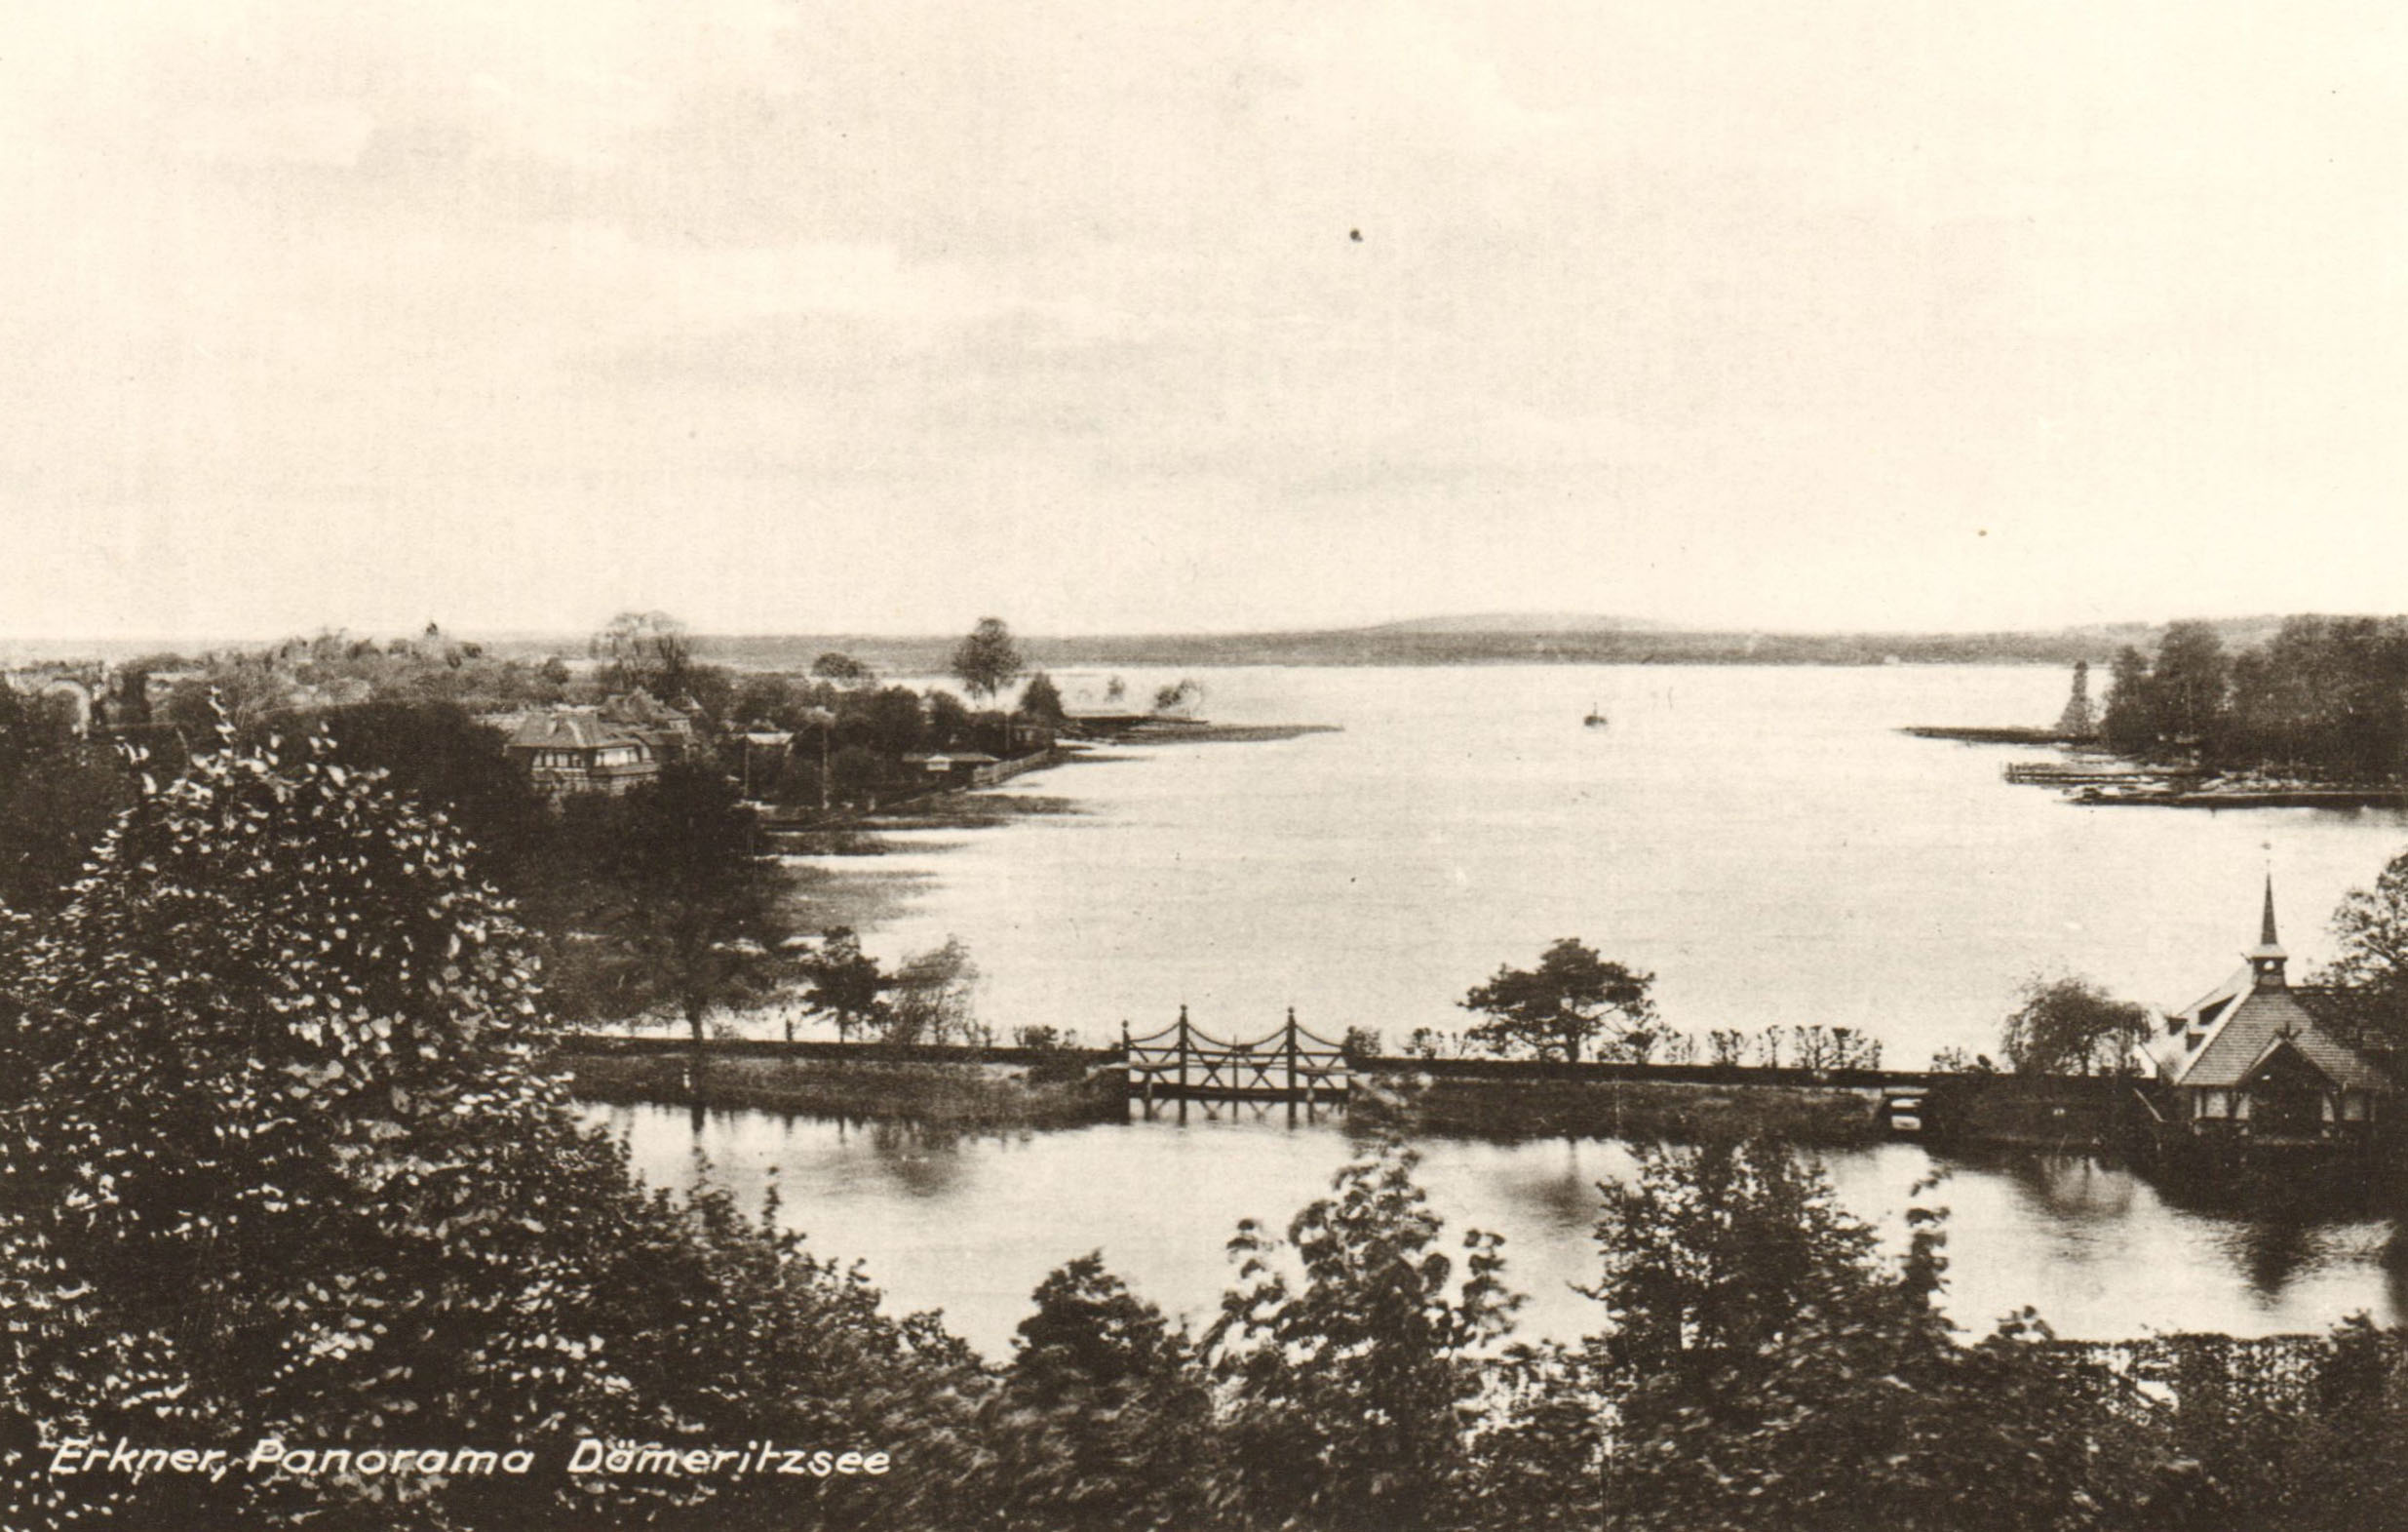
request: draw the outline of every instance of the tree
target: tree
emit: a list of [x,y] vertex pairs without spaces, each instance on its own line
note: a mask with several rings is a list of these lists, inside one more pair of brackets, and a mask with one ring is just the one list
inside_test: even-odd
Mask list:
[[2158,703],[2149,660],[2136,647],[2125,646],[2115,656],[2101,725],[2102,737],[2113,750],[2127,754],[2144,754],[2154,749],[2162,731]]
[[1632,1389],[1654,1377],[1693,1390],[1721,1362],[1758,1355],[1815,1304],[1861,1291],[1876,1278],[1873,1233],[1843,1214],[1820,1172],[1772,1139],[1710,1143],[1690,1150],[1646,1148],[1633,1182],[1603,1184],[1604,1212],[1596,1232],[1605,1264],[1605,1279],[1588,1293],[1605,1306],[1610,1328],[1591,1347],[1603,1375]]
[[478,722],[458,705],[447,702],[377,701],[334,709],[321,715],[320,726],[331,740],[333,760],[349,767],[383,770],[388,785],[422,807],[445,814],[468,841],[475,865],[508,893],[523,899],[553,870],[559,856],[557,831],[542,800],[523,770],[509,759],[501,733]]
[[872,667],[851,655],[838,651],[827,651],[820,654],[813,663],[811,674],[816,679],[833,683],[848,688],[863,687],[874,685],[875,675]]
[[2210,624],[2199,621],[2180,621],[2170,624],[2159,640],[2153,677],[2160,732],[2177,740],[2194,742],[2205,739],[2217,728],[2225,708],[2232,669],[2219,635]]
[[1208,1479],[1213,1438],[1209,1386],[1185,1335],[1170,1329],[1155,1307],[1139,1299],[1091,1251],[1051,1274],[1034,1292],[1035,1311],[1019,1325],[1014,1356],[988,1413],[986,1437],[993,1456],[981,1501],[997,1525],[1104,1530],[1193,1524],[1199,1483]]
[[689,761],[667,764],[656,780],[640,786],[612,805],[589,832],[603,836],[596,863],[602,878],[601,896],[590,913],[607,941],[601,985],[622,1010],[639,1012],[666,1004],[682,1016],[697,1046],[704,1039],[704,1018],[710,1009],[759,999],[769,992],[782,970],[779,956],[787,929],[778,905],[779,884],[772,866],[752,853],[754,823],[735,784],[714,768]]
[[950,935],[942,946],[908,958],[888,982],[893,998],[881,1019],[885,1041],[897,1042],[955,1043],[969,1041],[978,1034],[971,999],[979,974],[965,944]]
[[931,688],[924,700],[926,741],[939,749],[957,749],[971,742],[975,727],[974,720],[968,708],[952,692],[939,688]]
[[1602,1497],[1620,1527],[1852,1531],[1858,1527],[2045,1529],[2154,1526],[2174,1459],[2160,1414],[2126,1382],[2045,1349],[2046,1328],[2027,1310],[1976,1347],[1959,1346],[1935,1301],[1943,1285],[1945,1209],[1910,1206],[1908,1252],[1894,1265],[1879,1257],[1871,1229],[1836,1209],[1826,1176],[1767,1139],[1684,1152],[1646,1150],[1634,1184],[1605,1187],[1608,1213],[1598,1228],[1606,1277],[1591,1293],[1607,1305],[1612,1327],[1591,1345],[1591,1368],[1612,1409]]
[[655,697],[668,702],[692,689],[695,668],[693,647],[684,623],[664,611],[622,611],[594,636],[591,646],[593,655],[604,662],[603,685],[607,691],[648,690]]
[[2346,1012],[2346,1018],[2368,1042],[2393,1050],[2408,1047],[2408,850],[2389,861],[2371,887],[2350,890],[2335,910],[2330,926],[2339,954],[2327,971],[2319,976]]
[[1039,723],[1050,726],[1059,726],[1067,720],[1063,699],[1055,684],[1045,672],[1039,671],[1030,678],[1023,691],[1018,710]]
[[805,1000],[812,1010],[835,1017],[840,1040],[849,1041],[854,1028],[882,1025],[889,1009],[883,996],[895,982],[881,972],[875,960],[863,952],[853,928],[839,925],[826,930],[817,949],[805,957],[798,966],[808,982]]
[[2116,1000],[2092,982],[2071,976],[2045,979],[2036,975],[2024,984],[2022,1005],[2003,1022],[2000,1050],[2013,1072],[2031,1075],[2083,1075],[2119,1073],[2129,1067],[2131,1050],[2149,1033],[2150,1013],[2140,1004]]
[[1468,1030],[1470,1040],[1497,1053],[1526,1051],[1577,1063],[1585,1046],[1605,1034],[1609,1016],[1618,1018],[1619,1034],[1613,1044],[1644,1055],[1653,1044],[1655,1012],[1648,992],[1655,977],[1602,959],[1596,950],[1568,937],[1551,945],[1534,970],[1501,967],[1490,981],[1472,989],[1458,1004],[1488,1017]]
[[997,617],[981,617],[970,634],[957,645],[951,659],[951,671],[976,696],[990,701],[1023,672],[1025,660],[1007,625]]
[[[218,749],[125,815],[63,910],[0,930],[0,1396],[57,1441],[109,1436],[245,1452],[252,1442],[496,1447],[600,1437],[733,1441],[755,1431],[797,1441],[912,1439],[939,1481],[959,1478],[962,1413],[984,1388],[965,1355],[924,1319],[887,1320],[867,1283],[733,1212],[722,1196],[685,1201],[638,1190],[613,1140],[580,1125],[543,1061],[551,1039],[531,949],[453,829],[398,799],[378,773],[345,767],[327,742],[237,748],[228,725]],[[924,1525],[940,1514],[934,1484],[823,1498],[803,1513],[780,1488],[673,1486],[563,1482],[560,1475],[160,1475],[141,1483],[52,1479],[26,1467],[27,1442],[0,1436],[0,1524],[310,1527]]]
[[[1477,1354],[1508,1331],[1518,1299],[1504,1290],[1499,1237],[1472,1230],[1464,1240],[1464,1277],[1456,1292],[1454,1263],[1438,1248],[1442,1225],[1412,1179],[1416,1156],[1391,1142],[1337,1172],[1332,1195],[1309,1205],[1291,1222],[1285,1245],[1248,1221],[1231,1243],[1243,1285],[1230,1291],[1204,1344],[1229,1398],[1223,1429],[1227,1457],[1222,1492],[1240,1524],[1401,1532],[1445,1525],[1448,1502],[1469,1474],[1469,1423],[1485,1381]],[[1292,1250],[1302,1283],[1292,1287],[1279,1259]]]
[[54,699],[22,695],[0,682],[0,907],[31,910],[64,903],[81,868],[113,820],[136,797],[136,775],[109,746],[77,735],[64,706]]

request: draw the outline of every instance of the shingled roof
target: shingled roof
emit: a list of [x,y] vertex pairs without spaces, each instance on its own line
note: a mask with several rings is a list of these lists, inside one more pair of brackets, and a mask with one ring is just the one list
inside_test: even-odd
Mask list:
[[537,749],[552,748],[592,750],[614,744],[639,743],[626,728],[603,720],[593,708],[559,708],[527,715],[508,742],[511,749]]
[[2144,1048],[2162,1082],[2182,1087],[2238,1089],[2286,1045],[2343,1089],[2381,1091],[2393,1089],[2389,1076],[2318,1020],[2310,1004],[2330,1004],[2322,992],[2294,992],[2284,980],[2286,955],[2277,937],[2270,880],[2259,943],[2248,951],[2246,964],[2206,995],[2169,1017],[2166,1029],[2151,1039]]
[[2389,1080],[2358,1052],[2327,1032],[2286,987],[2263,983],[2258,968],[2245,965],[2224,984],[2171,1018],[2176,1025],[2152,1042],[2150,1052],[2163,1081],[2187,1087],[2238,1089],[2285,1041],[2341,1088],[2383,1091],[2391,1088]]

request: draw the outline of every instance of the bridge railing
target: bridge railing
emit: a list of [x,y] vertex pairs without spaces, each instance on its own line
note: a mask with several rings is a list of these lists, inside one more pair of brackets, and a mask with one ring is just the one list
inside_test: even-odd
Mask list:
[[1291,1009],[1283,1026],[1262,1037],[1238,1042],[1215,1037],[1194,1026],[1184,1005],[1175,1025],[1141,1038],[1132,1036],[1124,1022],[1123,1048],[1131,1092],[1146,1098],[1303,1101],[1307,1106],[1321,1099],[1341,1100],[1351,1089],[1351,1069],[1342,1045],[1301,1028]]

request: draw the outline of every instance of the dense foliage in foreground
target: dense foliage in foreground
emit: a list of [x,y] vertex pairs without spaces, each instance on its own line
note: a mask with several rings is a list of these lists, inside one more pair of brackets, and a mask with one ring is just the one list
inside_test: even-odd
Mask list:
[[[1536,1527],[2380,1527],[2408,1484],[2408,1365],[2394,1337],[2363,1328],[2288,1350],[2186,1342],[2166,1354],[2057,1347],[2029,1315],[1966,1346],[1934,1308],[1945,1271],[1934,1209],[1897,1261],[1835,1206],[1819,1174],[1770,1144],[1649,1154],[1631,1185],[1602,1189],[1598,1337],[1581,1348],[1514,1345],[1500,1241],[1474,1231],[1451,1254],[1398,1147],[1349,1166],[1283,1234],[1242,1228],[1234,1288],[1203,1335],[1176,1330],[1091,1256],[1048,1277],[1008,1362],[988,1365],[924,1317],[890,1317],[866,1282],[720,1198],[642,1192],[608,1140],[580,1128],[541,1062],[550,1028],[529,945],[455,831],[318,746],[220,750],[130,811],[60,910],[9,921],[0,959],[0,1526],[697,1527],[1519,1529]],[[246,1454],[269,1436],[306,1447],[534,1450],[531,1473],[52,1473],[68,1439]],[[889,1473],[826,1479],[563,1472],[583,1437],[719,1449],[757,1442],[892,1454]]]

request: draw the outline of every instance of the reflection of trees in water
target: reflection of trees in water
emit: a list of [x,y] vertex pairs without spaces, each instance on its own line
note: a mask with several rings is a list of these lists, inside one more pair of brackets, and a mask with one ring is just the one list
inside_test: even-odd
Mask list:
[[2231,1226],[2226,1241],[2253,1289],[2267,1297],[2276,1296],[2303,1271],[2321,1263],[2325,1245],[2319,1230],[2309,1221],[2271,1214],[2237,1221]]
[[1604,1201],[1599,1187],[1599,1167],[1583,1160],[1580,1141],[1568,1138],[1562,1141],[1565,1154],[1540,1174],[1512,1182],[1509,1189],[1516,1198],[1540,1214],[1557,1228],[1592,1230],[1603,1215]]
[[2025,1155],[2006,1161],[2000,1167],[2036,1207],[2058,1219],[2082,1223],[2119,1220],[2130,1215],[2138,1187],[2130,1171],[2106,1163],[2093,1155]]
[[2303,1274],[2329,1264],[2335,1257],[2332,1235],[2345,1227],[2395,1215],[2398,1211],[2361,1176],[2303,1173],[2267,1169],[2233,1175],[2167,1175],[2152,1177],[2154,1187],[2167,1206],[2216,1220],[2219,1243],[2255,1291],[2268,1298],[2278,1295]]
[[2262,1170],[2233,1175],[2194,1174],[2152,1175],[2151,1183],[2167,1206],[2222,1219],[2285,1221],[2319,1224],[2361,1221],[2399,1214],[2395,1198],[2378,1193],[2365,1178],[2346,1175],[2285,1174],[2277,1170]]
[[959,1151],[962,1134],[949,1127],[892,1120],[878,1120],[856,1125],[856,1130],[866,1135],[875,1163],[894,1182],[915,1198],[941,1197],[958,1188],[964,1180],[967,1164]]

